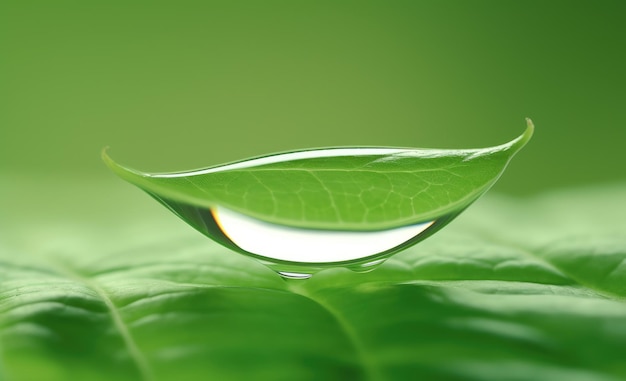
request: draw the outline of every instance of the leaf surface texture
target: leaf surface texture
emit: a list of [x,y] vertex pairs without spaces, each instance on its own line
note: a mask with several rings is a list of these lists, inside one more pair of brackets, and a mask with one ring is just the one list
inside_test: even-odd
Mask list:
[[626,224],[623,207],[626,185],[562,191],[526,199],[514,199],[491,194],[437,235],[395,256],[371,273],[357,274],[344,269],[323,270],[308,281],[286,281],[256,261],[223,248],[184,225],[139,194],[128,192],[123,183],[49,180],[42,196],[40,181],[4,177],[0,242],[0,379],[9,381],[36,380],[237,380],[242,379],[273,380],[583,380],[614,381],[626,378],[626,365],[623,355],[626,344]]

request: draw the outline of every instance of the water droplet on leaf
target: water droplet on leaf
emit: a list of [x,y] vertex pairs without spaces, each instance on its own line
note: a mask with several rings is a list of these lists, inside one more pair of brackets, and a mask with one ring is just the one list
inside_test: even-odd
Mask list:
[[528,127],[521,136],[506,144],[483,149],[451,150],[400,148],[330,148],[277,154],[195,171],[163,174],[147,174],[115,164],[104,151],[103,159],[118,175],[146,191],[197,230],[232,250],[256,258],[286,278],[303,279],[324,268],[342,266],[357,271],[370,271],[393,254],[428,237],[449,222],[487,190],[496,181],[513,155],[526,144],[533,132],[532,122],[528,121]]

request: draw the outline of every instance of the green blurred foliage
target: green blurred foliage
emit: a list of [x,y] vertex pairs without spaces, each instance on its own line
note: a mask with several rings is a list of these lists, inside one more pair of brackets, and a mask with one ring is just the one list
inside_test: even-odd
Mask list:
[[192,1],[145,3],[127,1],[85,2],[4,0],[0,5],[0,173],[33,171],[109,175],[99,159],[100,150],[107,144],[118,161],[149,171],[171,171],[206,166],[270,152],[322,146],[354,145],[479,148],[507,141],[524,130],[524,116],[532,117],[537,127],[535,137],[495,188],[508,193],[530,193],[551,187],[625,179],[623,145],[626,140],[626,55],[622,53],[626,34],[626,2],[620,0],[588,1],[262,1]]

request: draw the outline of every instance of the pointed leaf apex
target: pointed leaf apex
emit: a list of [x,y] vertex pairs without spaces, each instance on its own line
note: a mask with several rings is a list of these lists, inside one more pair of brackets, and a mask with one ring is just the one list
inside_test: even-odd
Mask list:
[[534,124],[530,118],[526,118],[527,127],[523,133],[517,138],[507,144],[512,150],[512,155],[516,153],[526,145],[533,135],[534,131]]

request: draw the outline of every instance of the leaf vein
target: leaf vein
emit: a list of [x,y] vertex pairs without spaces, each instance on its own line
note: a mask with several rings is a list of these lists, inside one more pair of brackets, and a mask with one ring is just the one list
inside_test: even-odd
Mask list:
[[319,306],[329,314],[338,324],[342,331],[355,349],[359,362],[364,370],[367,378],[371,381],[378,381],[384,379],[374,357],[369,352],[365,344],[363,343],[358,334],[347,319],[341,314],[339,310],[335,308],[325,300],[321,298],[317,298],[302,287],[291,285],[288,289],[295,294],[299,295],[310,300]]
[[108,310],[115,328],[119,334],[132,360],[135,364],[140,374],[143,381],[154,381],[154,375],[147,361],[139,349],[127,326],[121,316],[120,312],[104,289],[94,281],[83,276],[74,270],[58,263],[51,263],[59,272],[76,281],[92,289],[104,303]]

